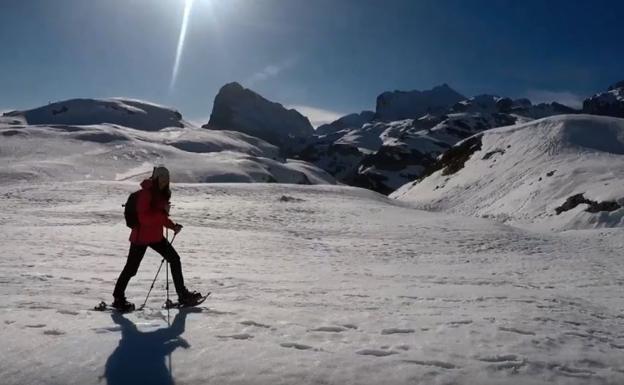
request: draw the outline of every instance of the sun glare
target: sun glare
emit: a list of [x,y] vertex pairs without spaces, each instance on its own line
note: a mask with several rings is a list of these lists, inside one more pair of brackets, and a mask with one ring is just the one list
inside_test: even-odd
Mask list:
[[181,58],[183,51],[187,29],[192,7],[193,7],[194,0],[185,0],[185,5],[181,27],[176,52],[175,60],[173,68],[171,80],[170,85],[170,92],[172,91],[175,85],[177,79],[180,63]]

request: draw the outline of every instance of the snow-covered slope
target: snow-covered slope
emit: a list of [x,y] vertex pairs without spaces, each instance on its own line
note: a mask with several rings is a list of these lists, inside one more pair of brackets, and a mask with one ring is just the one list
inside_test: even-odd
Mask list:
[[535,105],[531,105],[524,107],[518,107],[512,108],[511,112],[516,115],[527,118],[534,119],[538,119],[551,116],[560,115],[581,113],[581,111],[556,102],[552,102],[550,103],[540,103]]
[[302,154],[303,158],[326,170],[347,184],[368,188],[381,193],[388,194],[410,181],[420,176],[423,171],[436,161],[437,157],[457,142],[474,134],[491,128],[512,124],[518,119],[514,115],[498,113],[471,113],[465,112],[439,116],[426,115],[419,119],[408,119],[391,122],[376,121],[365,124],[360,128],[340,131],[333,134],[320,137],[316,143],[310,145],[307,152]]
[[513,223],[539,224],[556,229],[624,226],[624,134],[624,119],[583,115],[561,115],[514,126],[493,129],[468,139],[444,155],[438,166],[442,168],[422,180],[407,184],[390,196],[395,198],[416,203],[419,207],[469,215],[495,218]]
[[185,127],[190,125],[183,120],[179,112],[169,108],[143,101],[121,98],[113,99],[73,99],[49,104],[45,106],[29,110],[8,112],[3,116],[21,120],[24,124],[35,125],[89,125],[105,123],[114,124],[141,130],[154,131],[169,127]]
[[488,114],[500,112],[509,112],[514,104],[512,100],[508,98],[504,98],[493,95],[484,94],[475,96],[457,103],[451,108],[452,111],[457,112],[482,113],[488,113]]
[[[493,128],[526,122],[551,115],[579,113],[574,109],[554,102],[534,105],[527,99],[515,99],[490,95],[479,95],[466,99],[446,85],[428,91],[388,92],[378,96],[376,113],[372,120],[359,126],[333,123],[322,130],[300,154],[301,158],[311,162],[324,169],[343,182],[351,185],[368,188],[387,195],[404,184],[421,176],[422,172],[434,163],[438,156],[459,141],[479,132]],[[359,118],[355,113],[346,117]]]
[[334,133],[341,130],[348,129],[356,129],[361,127],[366,123],[370,122],[375,117],[375,112],[371,111],[361,111],[363,112],[350,114],[342,117],[330,123],[319,126],[315,131],[315,135],[325,135]]
[[529,99],[519,99],[513,100],[510,98],[491,95],[478,95],[455,104],[450,110],[454,112],[465,112],[487,114],[509,114],[526,118],[537,119],[555,115],[570,114],[579,113],[580,111],[556,102],[544,103],[533,105]]
[[[23,112],[13,112],[0,119],[0,183],[27,182],[46,180],[74,181],[87,179],[108,180],[138,179],[148,176],[153,165],[165,164],[172,170],[172,181],[185,182],[250,182],[313,183],[336,183],[333,177],[317,167],[303,162],[282,159],[278,148],[260,139],[239,132],[206,130],[194,127],[178,117],[176,121],[183,127],[166,126],[168,113],[177,114],[172,110],[137,101],[105,101],[89,100],[56,103],[68,107],[63,118],[48,115],[50,108],[44,107]],[[130,112],[109,107],[116,106],[141,106],[143,110]],[[110,123],[112,120],[136,126],[134,128]],[[51,123],[58,120],[76,122],[71,124]]]
[[[164,270],[160,274],[144,310],[126,315],[90,311],[100,300],[110,301],[113,285],[126,259],[128,230],[123,221],[121,204],[137,185],[132,182],[84,182],[33,184],[0,186],[0,227],[2,254],[0,261],[0,384],[5,385],[203,384],[274,385],[301,384],[354,385],[454,384],[459,385],[621,385],[624,381],[624,301],[622,295],[622,250],[623,228],[559,233],[525,231],[488,220],[421,211],[366,190],[337,186],[307,186],[267,184],[172,184],[172,219],[186,226],[173,242],[181,256],[185,282],[189,288],[213,293],[199,310],[169,311],[160,309],[166,298]],[[142,304],[162,259],[150,249],[125,293],[131,301]]]
[[265,140],[283,149],[285,153],[291,153],[301,149],[303,145],[313,134],[314,130],[308,119],[293,109],[287,109],[281,104],[269,101],[251,90],[244,88],[236,82],[224,85],[220,90],[215,98],[210,121],[202,127],[217,130],[230,130],[239,131]]
[[443,113],[455,104],[466,98],[454,90],[445,83],[430,90],[420,91],[416,90],[412,91],[396,91],[383,93],[377,97],[376,108],[376,119],[384,121],[393,121],[414,118],[418,118],[428,113]]
[[592,114],[620,117],[624,118],[624,80],[609,87],[607,92],[599,93],[585,100],[583,104],[583,112]]

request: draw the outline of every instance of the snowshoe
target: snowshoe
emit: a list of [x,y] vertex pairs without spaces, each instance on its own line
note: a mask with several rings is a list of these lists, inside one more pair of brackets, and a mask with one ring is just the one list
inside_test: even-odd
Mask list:
[[167,309],[176,308],[181,309],[181,308],[197,306],[204,302],[211,293],[209,291],[207,294],[203,295],[197,292],[189,292],[183,296],[179,296],[179,301],[177,302],[167,301],[163,307]]
[[93,308],[93,310],[98,311],[113,311],[123,313],[127,313],[131,312],[135,310],[134,304],[128,302],[128,305],[117,307],[115,307],[111,304],[107,304],[106,302],[102,301],[99,304]]
[[195,291],[187,291],[186,293],[181,296],[178,297],[178,303],[183,306],[193,306],[197,304],[197,302],[204,296],[200,293]]
[[130,312],[135,310],[135,306],[133,303],[129,302],[124,298],[115,298],[114,302],[111,305],[111,307],[121,312]]

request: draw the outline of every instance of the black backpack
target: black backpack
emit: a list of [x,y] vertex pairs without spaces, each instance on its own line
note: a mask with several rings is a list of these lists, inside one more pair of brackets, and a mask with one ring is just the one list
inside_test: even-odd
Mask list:
[[137,209],[137,203],[139,190],[130,194],[124,206],[123,204],[124,210],[124,216],[126,223],[127,227],[132,229],[138,227],[139,223]]

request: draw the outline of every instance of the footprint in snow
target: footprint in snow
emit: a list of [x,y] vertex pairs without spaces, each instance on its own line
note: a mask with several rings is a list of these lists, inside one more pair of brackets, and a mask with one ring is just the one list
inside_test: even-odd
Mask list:
[[63,331],[55,329],[50,329],[52,330],[46,330],[42,333],[45,335],[49,335],[56,336],[67,334]]
[[48,325],[44,324],[33,324],[31,325],[24,325],[28,328],[42,328]]
[[95,328],[91,330],[94,330],[96,334],[102,334],[106,333],[117,332],[122,330],[121,326],[110,326],[112,327]]
[[524,335],[535,335],[535,333],[531,331],[526,331],[515,328],[505,327],[499,327],[499,330],[504,331],[511,332]]
[[363,355],[370,355],[378,357],[382,357],[391,355],[396,354],[398,354],[398,352],[390,350],[367,349],[366,349],[364,349],[356,352],[356,354]]
[[281,343],[280,346],[282,347],[289,348],[293,348],[299,350],[306,350],[313,349],[313,347],[308,345],[301,344],[295,343]]
[[451,321],[446,324],[450,325],[452,327],[456,327],[462,325],[470,324],[474,321],[470,320],[460,320],[456,321]]
[[486,362],[495,363],[510,361],[517,361],[518,359],[517,355],[511,354],[507,354],[505,355],[501,355],[489,356],[477,358],[480,361]]
[[554,368],[556,371],[565,376],[571,377],[584,378],[588,378],[596,374],[595,372],[587,369],[583,369],[571,367],[564,365],[555,365]]
[[480,361],[490,363],[489,369],[499,371],[512,369],[515,372],[527,364],[527,361],[513,354],[509,354],[505,355],[499,355],[476,358]]
[[242,325],[248,326],[252,326],[264,328],[269,328],[272,326],[264,324],[249,320],[240,322]]
[[208,309],[202,312],[205,314],[222,315],[234,315],[237,314],[233,312],[221,311],[210,309]]
[[337,333],[342,332],[348,330],[344,327],[338,326],[324,326],[313,329],[308,330],[310,331],[317,332],[333,332]]
[[590,359],[583,359],[577,362],[580,364],[593,368],[603,369],[607,367],[604,363]]
[[57,312],[61,314],[72,315],[79,315],[79,312],[75,311],[67,310],[58,310]]
[[253,337],[252,335],[245,333],[241,334],[227,335],[219,335],[216,337],[226,339],[245,340],[252,339]]
[[394,328],[390,328],[388,329],[383,329],[381,332],[382,335],[399,334],[406,334],[413,333],[416,331],[413,329],[408,329]]
[[428,366],[433,366],[445,369],[455,369],[459,367],[453,364],[441,361],[431,360],[403,360],[403,362],[408,363],[419,365]]

